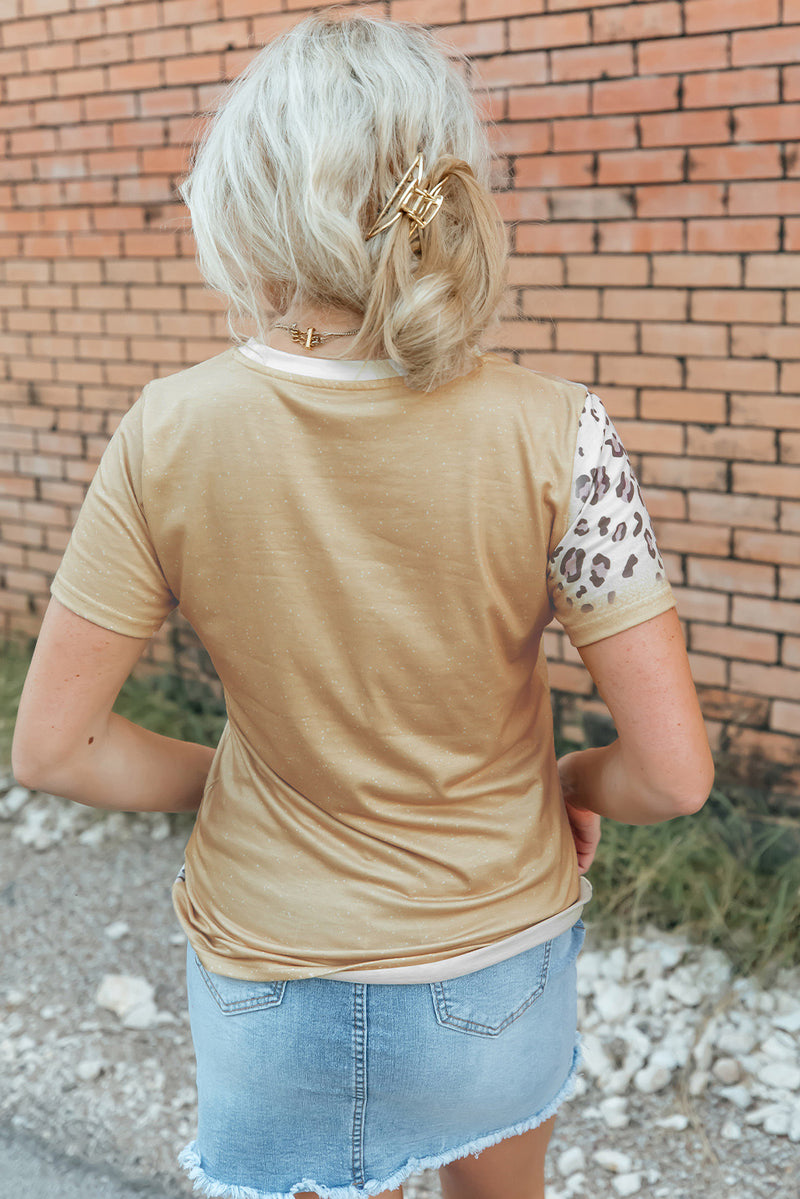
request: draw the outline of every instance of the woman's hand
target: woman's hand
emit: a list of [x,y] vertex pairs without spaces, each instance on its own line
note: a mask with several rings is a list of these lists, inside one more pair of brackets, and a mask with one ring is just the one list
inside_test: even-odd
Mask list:
[[594,858],[601,836],[601,817],[581,805],[579,796],[571,768],[575,763],[577,753],[570,753],[563,756],[558,762],[558,768],[563,798],[577,853],[579,871],[582,875],[588,870]]
[[601,818],[593,812],[576,807],[565,800],[566,809],[577,854],[579,873],[584,874],[592,864],[601,836]]

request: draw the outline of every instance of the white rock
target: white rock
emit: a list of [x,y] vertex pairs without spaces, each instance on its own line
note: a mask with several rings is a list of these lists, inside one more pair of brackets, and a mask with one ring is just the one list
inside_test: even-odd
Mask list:
[[729,1118],[723,1124],[720,1131],[720,1135],[726,1140],[737,1141],[742,1138],[742,1131],[740,1126],[733,1120]]
[[727,1085],[732,1085],[738,1082],[741,1075],[741,1070],[737,1061],[732,1058],[726,1057],[717,1060],[714,1064],[712,1071],[715,1078]]
[[16,814],[31,797],[31,793],[29,789],[19,785],[11,788],[3,797],[2,804],[8,816],[12,816]]
[[684,956],[686,950],[686,946],[676,941],[668,941],[661,940],[656,947],[656,951],[664,968],[668,970],[672,969],[677,966]]
[[752,1095],[745,1085],[740,1084],[733,1086],[721,1088],[718,1093],[738,1108],[743,1111],[750,1107],[753,1101]]
[[794,1038],[782,1031],[778,1031],[764,1040],[760,1047],[760,1051],[774,1060],[780,1062],[785,1062],[788,1056],[793,1058],[797,1051]]
[[763,1126],[764,1131],[772,1135],[787,1136],[792,1122],[792,1113],[787,1107],[771,1113],[764,1119]]
[[587,1073],[596,1078],[609,1074],[613,1069],[613,1063],[600,1040],[596,1035],[589,1033],[583,1033],[581,1044],[582,1061]]
[[773,1025],[780,1029],[793,1034],[800,1032],[800,1007],[795,999],[795,1005],[794,1010],[782,1010],[773,1016]]
[[77,839],[79,843],[90,848],[99,846],[105,840],[106,832],[106,822],[102,819],[95,819],[95,821],[79,835]]
[[624,947],[616,946],[610,951],[603,955],[600,967],[601,977],[620,983],[626,976],[628,965],[628,955]]
[[740,1027],[729,1025],[724,1027],[715,1038],[714,1043],[717,1049],[725,1055],[734,1055],[738,1057],[750,1053],[756,1045],[756,1033],[754,1023],[750,1019]]
[[749,1113],[745,1118],[748,1125],[759,1125],[764,1123],[769,1117],[780,1115],[785,1110],[782,1104],[776,1103],[760,1107]]
[[651,1094],[659,1092],[668,1086],[671,1080],[671,1072],[664,1066],[658,1065],[654,1066],[648,1066],[637,1072],[633,1081],[637,1090],[644,1094]]
[[621,1096],[612,1096],[601,1101],[599,1109],[605,1123],[611,1129],[622,1129],[628,1127],[630,1120],[630,1116],[627,1110],[627,1100]]
[[99,1077],[106,1067],[105,1061],[101,1058],[85,1058],[76,1066],[76,1073],[82,1081],[92,1081]]
[[668,994],[679,1003],[687,1007],[697,1007],[702,1001],[704,997],[703,991],[694,983],[682,976],[675,975],[668,980],[667,987]]
[[676,1113],[670,1116],[657,1119],[655,1123],[659,1127],[673,1131],[685,1131],[689,1123],[688,1118],[684,1115]]
[[595,1152],[593,1156],[593,1160],[604,1169],[615,1174],[624,1174],[630,1172],[632,1164],[631,1158],[623,1152],[611,1149],[602,1149]]
[[117,941],[126,935],[130,931],[130,927],[128,923],[124,921],[117,921],[107,925],[104,931],[106,937],[113,941]]
[[795,1090],[800,1089],[800,1068],[787,1062],[776,1061],[764,1067],[760,1073],[758,1080],[770,1087],[788,1090]]
[[562,1152],[557,1159],[557,1167],[562,1177],[568,1177],[576,1173],[585,1169],[586,1163],[585,1156],[582,1149],[576,1145]]
[[24,1003],[26,998],[25,993],[18,989],[13,988],[6,991],[6,1004],[11,1007],[15,1007]]
[[796,1103],[791,1116],[787,1136],[792,1143],[796,1143],[800,1142],[800,1103]]
[[152,1026],[157,1020],[159,1014],[153,1000],[153,986],[141,977],[122,975],[106,975],[103,980],[96,994],[97,1004],[114,1012],[120,1019],[125,1028],[146,1028]]
[[636,1172],[631,1172],[622,1174],[612,1180],[612,1186],[619,1196],[629,1196],[638,1194],[641,1189],[642,1181],[642,1177],[640,1173]]
[[150,818],[150,835],[153,840],[158,841],[162,841],[169,838],[171,834],[171,828],[169,818],[166,813],[157,813]]
[[599,987],[595,995],[595,1005],[603,1020],[609,1022],[623,1020],[633,1010],[634,998],[632,988],[624,987],[612,982]]

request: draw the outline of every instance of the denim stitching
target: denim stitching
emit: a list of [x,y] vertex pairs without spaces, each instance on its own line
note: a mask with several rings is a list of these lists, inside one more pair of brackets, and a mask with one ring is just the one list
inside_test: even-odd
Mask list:
[[226,1014],[235,1014],[242,1011],[253,1010],[279,1005],[282,1000],[286,984],[285,980],[273,983],[273,990],[265,996],[254,997],[234,1002],[224,1000],[209,974],[197,957],[196,964],[212,996],[222,1012]]
[[354,1078],[355,1088],[352,1139],[352,1167],[354,1184],[364,1186],[366,1181],[364,1170],[364,1133],[366,1098],[366,1062],[367,1040],[366,1005],[366,985],[355,983],[353,987]]
[[539,980],[537,987],[520,1006],[516,1009],[498,1026],[491,1026],[453,1015],[448,1010],[446,993],[442,982],[429,983],[433,995],[436,1017],[438,1022],[448,1027],[453,1027],[480,1035],[496,1036],[523,1014],[543,993],[547,980],[552,941],[545,943],[545,950]]

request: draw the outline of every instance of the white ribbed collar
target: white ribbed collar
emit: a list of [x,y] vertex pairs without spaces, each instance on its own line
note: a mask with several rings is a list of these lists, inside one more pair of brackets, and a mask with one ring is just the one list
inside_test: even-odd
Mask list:
[[246,343],[238,347],[241,353],[273,369],[307,377],[357,381],[402,376],[404,372],[390,359],[368,360],[345,360],[305,357],[284,352],[257,342],[252,338]]

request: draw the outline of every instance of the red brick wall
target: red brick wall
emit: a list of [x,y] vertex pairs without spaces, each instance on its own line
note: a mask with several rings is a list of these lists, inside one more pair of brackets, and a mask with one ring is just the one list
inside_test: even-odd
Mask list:
[[[605,398],[637,465],[684,618],[693,667],[717,747],[790,769],[781,786],[797,790],[800,735],[800,157],[800,0],[653,0],[623,4],[582,0],[399,0],[370,7],[394,18],[435,22],[444,38],[470,54],[489,93],[495,141],[509,172],[498,200],[513,229],[512,303],[496,347],[525,364],[585,381]],[[34,630],[85,486],[114,423],[148,379],[206,358],[227,344],[219,303],[201,287],[175,186],[203,109],[262,43],[302,15],[303,0],[122,0],[6,0],[0,42],[5,179],[0,185],[0,351],[4,360],[0,419],[0,607],[6,630]],[[576,654],[556,631],[547,634],[555,688],[590,698],[590,683]]]

